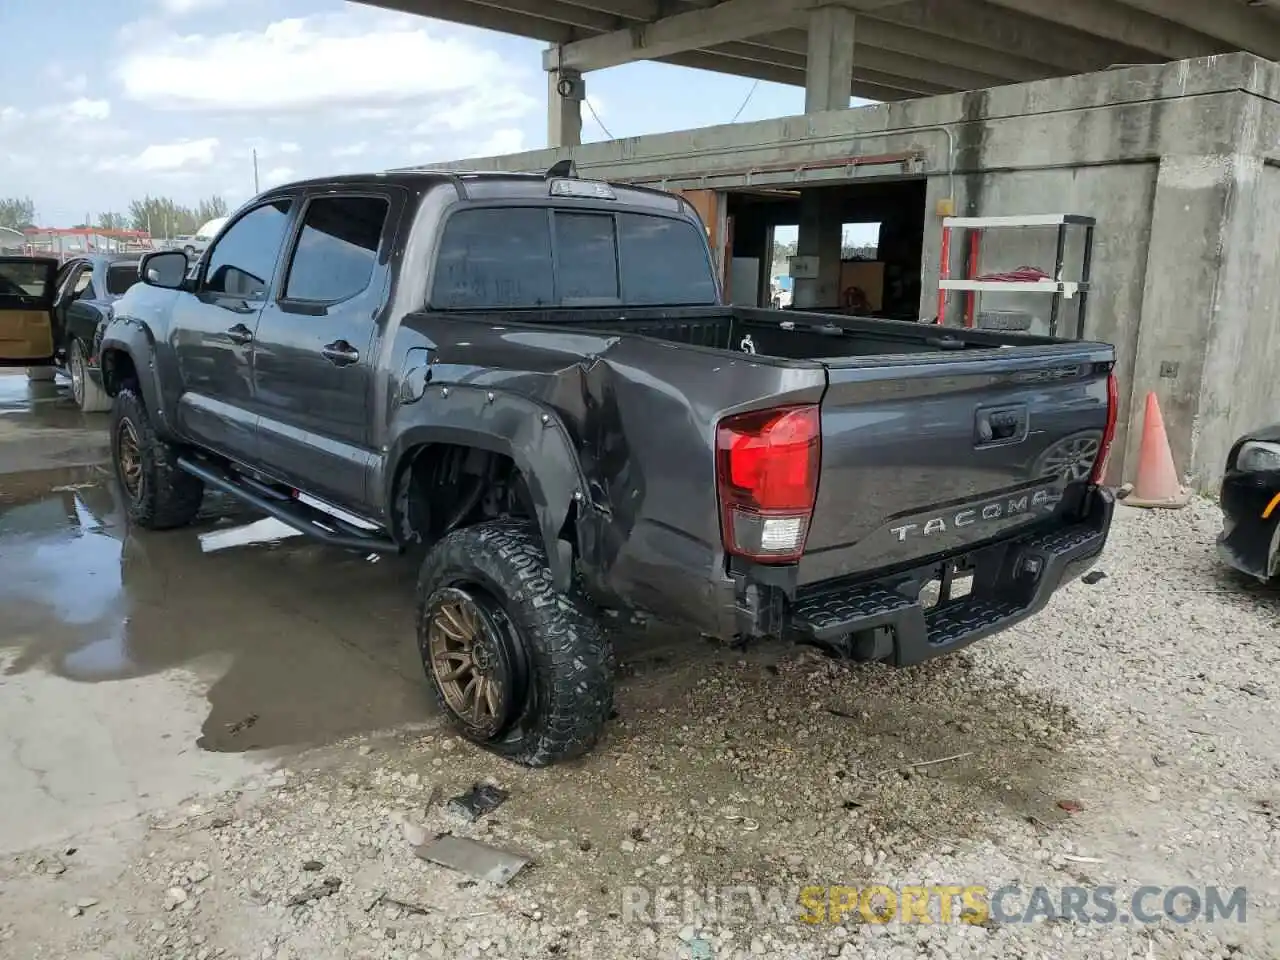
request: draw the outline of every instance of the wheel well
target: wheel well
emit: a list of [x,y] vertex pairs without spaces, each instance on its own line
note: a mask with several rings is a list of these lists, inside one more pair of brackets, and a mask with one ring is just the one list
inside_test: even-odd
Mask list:
[[393,500],[393,530],[401,543],[430,545],[455,529],[484,521],[506,517],[536,518],[536,512],[525,479],[511,458],[485,449],[454,444],[432,443],[411,450],[397,472]]
[[100,360],[100,367],[104,389],[113,398],[123,385],[130,382],[137,382],[138,378],[136,367],[130,355],[122,349],[108,349],[102,353]]

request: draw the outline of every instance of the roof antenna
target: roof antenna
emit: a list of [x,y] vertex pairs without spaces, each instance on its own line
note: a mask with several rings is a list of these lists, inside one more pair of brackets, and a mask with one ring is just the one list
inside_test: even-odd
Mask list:
[[558,161],[549,168],[544,175],[544,179],[549,179],[565,177],[575,177],[575,173],[572,158],[566,158],[566,159]]

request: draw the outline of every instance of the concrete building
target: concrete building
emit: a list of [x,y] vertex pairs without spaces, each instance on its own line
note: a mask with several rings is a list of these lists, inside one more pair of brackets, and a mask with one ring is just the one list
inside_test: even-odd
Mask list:
[[[542,170],[569,156],[582,176],[641,182],[683,191],[701,212],[735,301],[766,302],[773,229],[798,224],[802,270],[795,279],[794,306],[961,324],[974,315],[961,292],[939,296],[945,216],[1031,218],[1034,223],[1069,214],[1096,219],[1083,336],[1116,344],[1123,390],[1120,429],[1108,479],[1128,479],[1136,462],[1139,430],[1128,428],[1149,389],[1159,396],[1177,466],[1202,490],[1215,487],[1231,440],[1246,429],[1280,418],[1280,384],[1272,373],[1280,281],[1272,267],[1280,210],[1280,179],[1276,171],[1280,83],[1280,0],[1073,0],[850,0],[834,5],[789,0],[653,3],[643,0],[401,0],[388,5],[548,40],[548,150],[447,164],[453,169]],[[644,58],[805,85],[807,111],[803,116],[579,145],[582,72]],[[1042,225],[983,231],[981,273],[1035,266],[1053,274],[1058,230]],[[878,273],[841,261],[841,227],[853,223],[879,223]],[[1037,331],[1049,329],[1048,296],[982,293],[979,309],[1021,310]],[[950,243],[946,275],[961,278],[975,259],[970,233]],[[1084,296],[1061,302],[1057,333],[1075,335]],[[1084,267],[1083,231],[1077,230],[1064,250],[1067,274]],[[886,102],[847,110],[851,94]],[[878,284],[876,310],[867,311],[864,293]]]

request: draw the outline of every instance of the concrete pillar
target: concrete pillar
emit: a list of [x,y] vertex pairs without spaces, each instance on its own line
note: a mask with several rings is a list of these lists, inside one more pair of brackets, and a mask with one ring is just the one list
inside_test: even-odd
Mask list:
[[549,148],[572,147],[581,145],[582,118],[581,113],[582,102],[585,97],[585,84],[580,71],[565,68],[547,71],[548,83],[548,144]]
[[848,108],[852,93],[852,72],[854,67],[855,13],[846,6],[823,6],[812,11],[808,18],[805,113],[812,113]]
[[[848,108],[852,92],[855,17],[853,11],[844,6],[822,6],[810,12],[808,23],[805,112],[812,113]],[[797,256],[817,258],[817,278],[794,280],[793,305],[799,309],[838,307],[841,301],[839,287],[842,234],[842,212],[838,205],[833,205],[830,191],[811,189],[802,192]]]

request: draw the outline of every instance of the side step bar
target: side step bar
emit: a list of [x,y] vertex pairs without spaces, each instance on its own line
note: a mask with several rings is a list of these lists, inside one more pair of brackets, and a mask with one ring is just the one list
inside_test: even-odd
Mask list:
[[308,536],[335,547],[384,552],[399,552],[399,546],[388,538],[359,528],[260,485],[255,481],[238,478],[232,473],[216,465],[186,457],[178,457],[177,464],[180,469],[202,480],[208,485],[228,494]]

